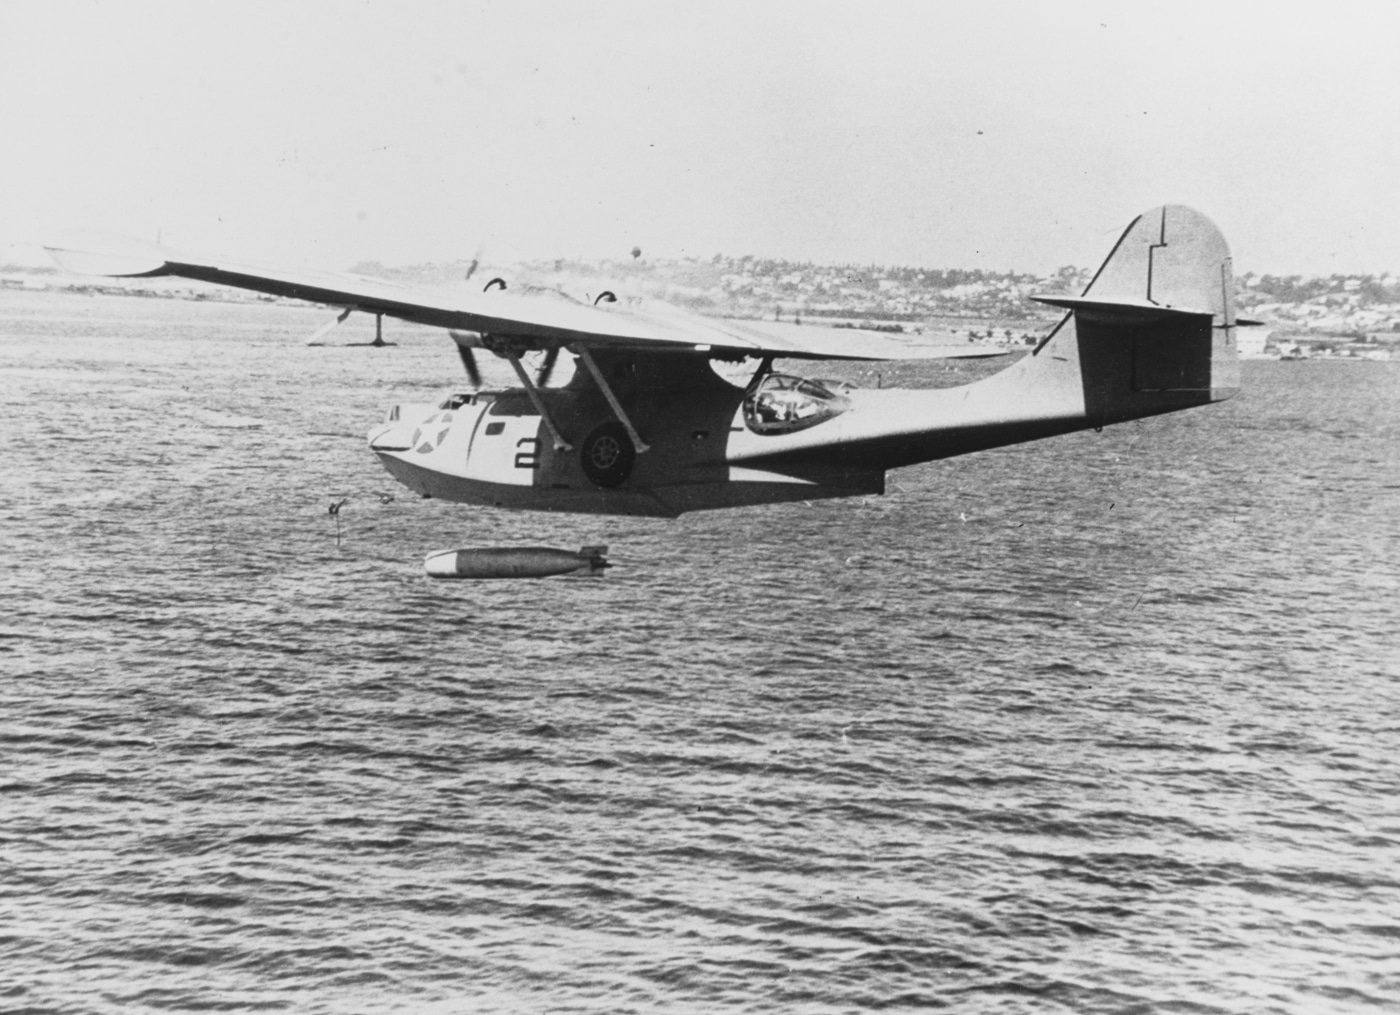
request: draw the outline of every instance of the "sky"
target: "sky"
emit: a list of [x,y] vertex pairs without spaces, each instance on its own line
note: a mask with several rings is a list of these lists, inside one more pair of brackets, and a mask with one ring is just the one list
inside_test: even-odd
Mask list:
[[341,269],[362,261],[402,264],[469,258],[623,257],[635,246],[654,257],[753,255],[800,260],[1050,272],[1065,264],[1094,268],[1133,216],[1159,203],[1188,203],[1212,217],[1230,240],[1238,272],[1308,274],[1400,272],[1400,5],[1391,3],[861,2],[546,3],[302,2],[205,4],[95,0],[0,1],[0,260],[69,228],[96,228],[156,239],[185,251]]

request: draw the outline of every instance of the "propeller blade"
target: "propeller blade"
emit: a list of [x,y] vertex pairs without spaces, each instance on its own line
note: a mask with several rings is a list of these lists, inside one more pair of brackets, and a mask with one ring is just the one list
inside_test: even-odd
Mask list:
[[479,389],[482,384],[481,376],[472,350],[468,347],[458,346],[459,355],[470,382],[475,389]]
[[484,244],[478,246],[465,273],[464,281],[469,281],[476,272],[480,266],[481,259],[484,253],[485,249]]
[[463,341],[468,335],[450,330],[449,334],[453,337],[461,362],[474,389],[480,389],[482,383],[481,376],[472,347]]
[[553,372],[559,354],[559,347],[555,346],[547,349],[537,375],[536,382],[536,387],[546,387]]

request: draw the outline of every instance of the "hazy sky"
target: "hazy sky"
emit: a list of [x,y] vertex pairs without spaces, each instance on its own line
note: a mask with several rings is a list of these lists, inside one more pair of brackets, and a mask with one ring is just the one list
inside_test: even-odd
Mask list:
[[1063,264],[1096,265],[1131,216],[1162,201],[1191,204],[1216,219],[1233,245],[1238,270],[1283,273],[1400,272],[1400,6],[1393,3],[810,3],[292,3],[9,2],[0,2],[0,249],[80,225],[155,237],[188,249],[339,268],[363,259],[400,263],[474,256],[623,255],[635,245],[655,255],[757,254],[802,259],[1050,271]]

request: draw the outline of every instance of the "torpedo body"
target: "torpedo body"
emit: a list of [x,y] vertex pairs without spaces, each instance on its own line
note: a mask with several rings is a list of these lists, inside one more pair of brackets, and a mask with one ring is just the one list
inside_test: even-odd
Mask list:
[[425,566],[427,576],[438,579],[479,579],[540,578],[558,575],[575,574],[587,575],[600,574],[611,565],[605,560],[606,546],[585,546],[577,552],[547,547],[472,548],[437,552],[426,557]]

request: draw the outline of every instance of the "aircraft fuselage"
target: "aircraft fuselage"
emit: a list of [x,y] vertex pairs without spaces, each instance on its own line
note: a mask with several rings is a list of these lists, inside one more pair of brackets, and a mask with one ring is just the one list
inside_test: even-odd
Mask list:
[[[370,434],[370,446],[397,480],[427,497],[504,507],[594,513],[670,516],[693,510],[881,493],[889,469],[1207,404],[1234,393],[1233,342],[1229,327],[1202,316],[1189,324],[1107,327],[1090,321],[1067,322],[1037,350],[991,377],[954,388],[927,390],[835,390],[821,383],[761,370],[744,389],[720,379],[702,356],[617,356],[604,361],[602,369],[617,405],[581,370],[566,388],[516,389],[455,396],[436,406],[396,407],[389,422]],[[1166,370],[1159,349],[1166,342],[1189,351]]]
[[[564,388],[536,390],[548,414],[548,422],[524,388],[456,395],[436,405],[399,405],[390,410],[390,420],[370,433],[370,447],[395,479],[426,497],[512,508],[670,517],[691,510],[883,492],[883,470],[862,467],[804,468],[782,471],[746,466],[745,437],[753,436],[746,422],[745,392],[715,375],[704,358],[657,365],[619,360],[611,381],[644,448],[639,449],[596,385],[585,377]],[[639,368],[650,373],[644,384],[629,385],[629,376]]]

